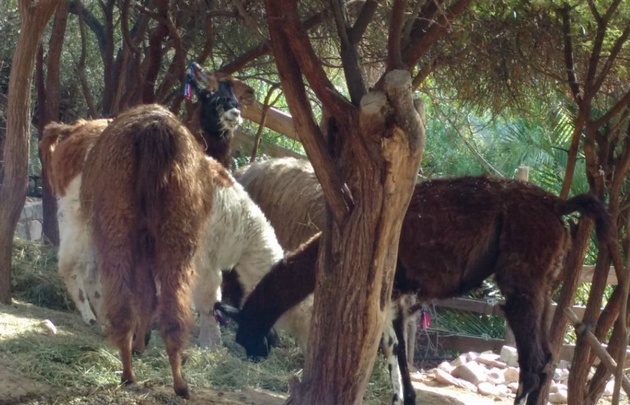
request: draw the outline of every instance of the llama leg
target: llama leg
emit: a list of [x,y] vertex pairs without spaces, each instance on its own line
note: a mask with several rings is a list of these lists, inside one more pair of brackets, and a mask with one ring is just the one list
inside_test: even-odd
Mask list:
[[147,266],[137,266],[135,274],[135,299],[136,297],[135,307],[138,313],[138,321],[135,329],[133,343],[133,353],[142,354],[145,349],[145,345],[147,341],[146,336],[154,320],[157,303],[157,295],[155,282],[151,269]]
[[[132,367],[132,341],[136,320],[135,312],[133,306],[134,298],[127,287],[130,285],[128,278],[130,274],[131,270],[129,265],[116,264],[112,264],[103,256],[99,266],[103,284],[103,294],[105,315],[108,323],[106,334],[111,342],[119,349],[123,368],[121,380],[122,384],[131,384],[136,382]],[[123,263],[126,261],[122,260],[118,263]]]
[[84,322],[89,325],[95,325],[97,322],[96,317],[90,306],[87,292],[85,288],[85,273],[87,265],[83,257],[74,252],[70,252],[66,249],[61,248],[59,258],[59,272],[74,303]]
[[195,307],[199,313],[200,319],[200,331],[198,341],[199,346],[204,349],[220,347],[222,343],[220,328],[213,314],[214,303],[221,301],[221,292],[220,290],[222,275],[220,270],[215,270],[207,273],[207,277],[205,279],[199,276],[195,286],[193,296]]
[[192,322],[192,316],[189,299],[189,287],[184,280],[175,280],[174,276],[173,279],[166,282],[161,282],[161,288],[158,300],[158,316],[161,335],[164,341],[172,372],[174,383],[174,390],[177,395],[186,398],[190,398],[190,393],[187,384],[182,375],[181,362],[182,351],[189,333],[190,326]]
[[420,314],[420,311],[414,309],[410,314],[411,308],[417,306],[417,297],[414,295],[409,295],[403,300],[404,308],[401,309],[404,313],[406,319],[405,326],[405,332],[406,352],[409,370],[416,370],[414,365],[416,340]]
[[406,308],[401,308],[397,306],[397,313],[394,314],[393,322],[393,326],[398,342],[394,349],[397,354],[398,366],[402,384],[404,405],[415,405],[416,394],[411,382],[407,356],[407,346],[405,338],[406,328],[407,330],[408,320],[405,315]]
[[388,364],[388,369],[392,386],[392,405],[401,405],[404,397],[402,376],[397,357],[398,349],[398,341],[396,333],[394,329],[394,323],[392,317],[397,315],[393,314],[396,310],[394,303],[392,304],[384,327],[381,345]]
[[545,330],[546,326],[543,321],[545,311],[545,298],[541,296],[543,289],[536,292],[527,292],[519,291],[506,294],[506,302],[504,308],[506,318],[514,333],[518,354],[518,360],[520,368],[519,386],[515,400],[515,405],[533,405],[537,402],[541,387],[550,376],[551,368],[551,354]]
[[104,319],[104,315],[102,313],[102,289],[100,277],[95,257],[92,254],[92,259],[87,262],[86,267],[86,273],[85,288],[90,305],[99,323],[103,323]]

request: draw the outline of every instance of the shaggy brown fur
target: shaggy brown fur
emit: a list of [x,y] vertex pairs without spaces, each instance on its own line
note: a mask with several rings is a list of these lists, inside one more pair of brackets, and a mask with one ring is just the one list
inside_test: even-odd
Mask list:
[[54,197],[63,197],[71,180],[81,173],[86,155],[89,149],[111,121],[107,119],[88,120],[79,120],[71,125],[53,122],[45,127],[42,139],[39,144],[40,153],[42,158],[43,169],[47,174],[49,184]]
[[[417,185],[403,223],[400,238],[398,264],[394,285],[395,294],[417,294],[420,301],[463,295],[493,274],[505,298],[505,316],[516,337],[520,369],[520,384],[515,403],[536,404],[540,388],[550,376],[551,355],[547,335],[545,306],[548,302],[550,290],[558,277],[571,244],[571,238],[562,217],[576,211],[595,220],[598,237],[602,244],[608,238],[609,218],[602,203],[592,195],[584,194],[565,201],[531,184],[519,181],[481,177],[465,177],[428,181]],[[240,178],[246,188],[274,225],[278,235],[288,234],[280,226],[296,226],[290,218],[305,218],[303,206],[293,204],[310,180],[309,173],[294,172],[290,177],[282,173],[278,162],[263,162],[248,169],[265,171],[260,173],[244,173]],[[301,281],[290,284],[274,276],[275,272],[287,272],[286,268],[274,269],[262,279],[246,300],[240,315],[253,319],[267,316],[262,295],[274,297],[272,315],[282,311],[278,307],[288,308],[314,291],[313,265],[292,268],[302,274],[288,279]],[[274,325],[274,318],[257,319],[252,334],[244,330],[250,325],[240,324],[239,333],[243,341],[255,342],[265,335],[260,326]],[[405,369],[404,350],[398,349],[400,369]],[[283,292],[292,290],[285,303],[280,302]],[[279,193],[290,197],[278,204]],[[279,159],[285,165],[290,165],[290,159]],[[313,218],[316,223],[323,224],[323,218]],[[263,180],[266,175],[274,180],[267,183]],[[262,181],[255,183],[248,180],[256,177]],[[414,403],[411,398],[405,398],[405,403]],[[309,243],[319,243],[317,237]],[[302,251],[309,252],[309,248],[302,247]],[[279,217],[284,222],[274,223]],[[293,189],[288,184],[298,185]]]
[[145,105],[128,110],[117,117],[96,141],[85,163],[81,193],[81,208],[84,215],[91,223],[103,289],[103,313],[109,323],[107,330],[108,337],[119,348],[123,364],[122,382],[131,384],[136,380],[132,370],[132,339],[134,330],[146,330],[156,314],[173,373],[175,393],[189,398],[189,391],[181,372],[181,354],[192,320],[190,304],[190,291],[194,273],[193,260],[201,236],[201,232],[211,208],[211,196],[204,184],[210,175],[210,167],[194,137],[172,113],[159,105]]

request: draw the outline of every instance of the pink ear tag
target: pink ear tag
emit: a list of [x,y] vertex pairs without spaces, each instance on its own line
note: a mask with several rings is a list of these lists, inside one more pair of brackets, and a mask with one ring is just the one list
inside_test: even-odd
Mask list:
[[429,312],[424,310],[425,309],[421,309],[419,324],[420,329],[427,329],[430,327],[431,321]]

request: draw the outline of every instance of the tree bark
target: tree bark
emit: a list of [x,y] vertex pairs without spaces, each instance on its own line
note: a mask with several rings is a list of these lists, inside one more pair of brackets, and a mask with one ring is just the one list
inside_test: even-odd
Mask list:
[[[56,121],[60,120],[59,99],[61,59],[68,16],[68,0],[59,0],[59,5],[56,12],[49,45],[46,79],[46,92],[44,121],[40,123],[39,139],[41,140],[44,126],[51,121]],[[43,233],[53,245],[58,246],[59,242],[59,233],[56,213],[57,209],[56,199],[52,194],[45,175],[45,171],[42,171],[43,191],[42,199],[43,211]]]
[[11,67],[7,113],[7,134],[3,152],[4,164],[4,180],[0,187],[0,227],[3,231],[0,235],[0,301],[8,304],[11,300],[10,284],[11,276],[11,256],[13,236],[25,198],[28,179],[28,167],[31,105],[30,92],[33,71],[37,49],[45,28],[59,0],[41,0],[36,3],[26,0],[20,0],[18,4],[21,20],[21,29]]
[[[422,120],[411,102],[411,77],[408,71],[392,71],[386,77],[384,91],[374,91],[362,98],[359,118],[354,126],[340,129],[347,138],[347,148],[340,162],[348,176],[348,185],[356,204],[344,223],[331,223],[331,229],[324,232],[319,257],[314,309],[303,381],[294,391],[288,403],[311,404],[361,404],[368,384],[381,336],[384,321],[389,310],[401,225],[414,187],[424,139]],[[414,128],[407,127],[402,123],[403,119],[415,123]],[[406,100],[405,105],[397,104],[401,100]]]

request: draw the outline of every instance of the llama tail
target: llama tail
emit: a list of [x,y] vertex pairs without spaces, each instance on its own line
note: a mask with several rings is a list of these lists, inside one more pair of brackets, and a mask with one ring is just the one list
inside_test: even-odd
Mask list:
[[157,231],[154,226],[168,209],[167,194],[169,183],[172,179],[171,174],[175,169],[178,150],[177,133],[173,130],[173,126],[164,122],[159,118],[143,127],[133,135],[133,148],[136,159],[135,182],[135,204],[140,214],[138,228],[141,232],[148,232],[151,237],[155,237]]
[[577,212],[594,220],[595,224],[596,232],[599,243],[604,243],[610,238],[611,226],[611,219],[603,203],[595,196],[591,194],[581,194],[562,202],[558,205],[556,210],[559,215],[566,215],[577,211]]

